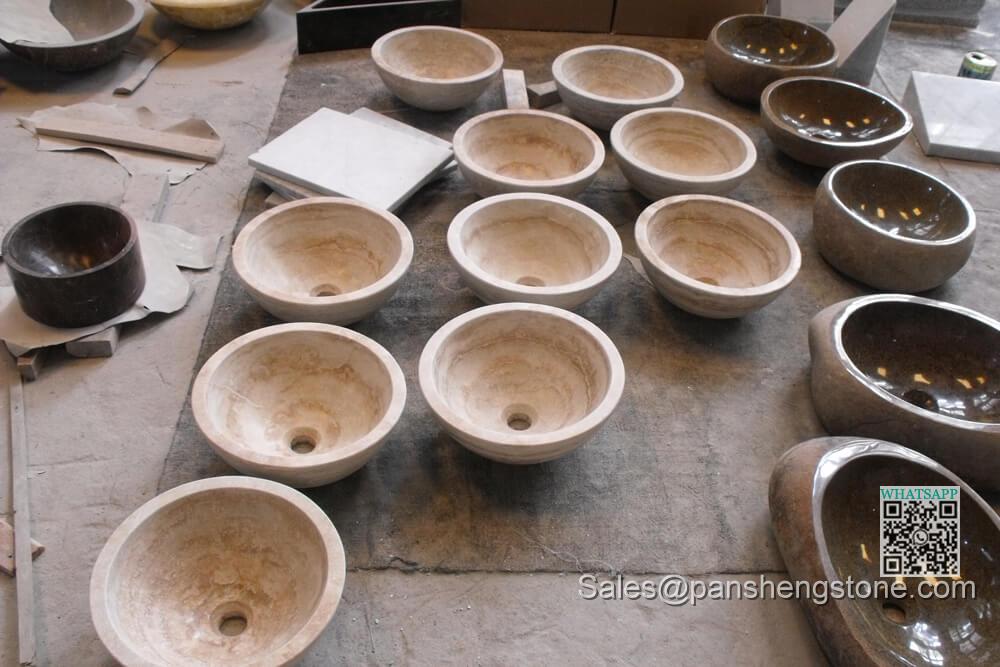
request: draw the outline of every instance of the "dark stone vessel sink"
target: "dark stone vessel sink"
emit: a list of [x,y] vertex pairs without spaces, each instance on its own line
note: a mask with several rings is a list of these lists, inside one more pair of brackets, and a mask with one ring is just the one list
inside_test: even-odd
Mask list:
[[844,161],[878,158],[895,148],[912,129],[912,119],[906,110],[888,98],[863,86],[832,78],[805,76],[782,79],[769,85],[761,95],[761,122],[771,141],[783,152],[800,162],[821,167],[830,167]]
[[[944,667],[997,665],[1000,658],[1000,518],[972,488],[934,460],[904,447],[884,441],[854,438],[820,438],[795,446],[780,459],[771,476],[769,500],[772,528],[792,581],[833,581],[902,582],[907,592],[901,598],[890,595],[828,601],[825,605],[802,603],[820,644],[833,665],[848,667]],[[975,585],[975,599],[958,595],[950,599],[921,599],[919,585],[932,586],[934,578],[914,577],[880,578],[880,486],[959,486],[960,544],[960,578]]]
[[136,225],[128,215],[116,207],[98,203],[82,202],[60,205],[44,209],[26,217],[9,230],[3,242],[3,257],[22,308],[33,319],[53,327],[76,328],[98,324],[119,315],[133,305],[143,291],[145,278]]
[[894,292],[919,292],[938,287],[961,269],[972,254],[976,233],[976,215],[967,200],[941,180],[913,167],[879,160],[864,160],[840,164],[829,171],[817,191],[814,207],[813,228],[820,252],[829,263],[843,273],[876,289]]
[[809,338],[812,361],[811,383],[814,409],[830,434],[874,437],[901,443],[937,460],[967,481],[991,489],[1000,488],[1000,323],[967,308],[924,298],[892,294],[863,297],[838,303],[820,312],[810,323]]
[[69,72],[95,68],[118,57],[137,32],[144,14],[144,3],[139,0],[51,0],[50,8],[53,15],[73,35],[74,41],[65,43],[44,43],[25,41],[0,41],[9,50],[22,58],[55,70]]
[[808,75],[826,76],[833,73],[837,62],[837,48],[824,32],[804,22],[773,16],[748,14],[733,16],[723,20],[714,27],[705,45],[705,62],[708,79],[721,94],[738,102],[757,105],[760,101],[761,92],[771,83],[785,77]]

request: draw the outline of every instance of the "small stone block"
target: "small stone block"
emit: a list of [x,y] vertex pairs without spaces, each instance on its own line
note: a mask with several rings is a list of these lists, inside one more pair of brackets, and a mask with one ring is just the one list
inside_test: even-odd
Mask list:
[[40,348],[17,357],[17,367],[21,376],[24,381],[34,381],[38,379],[44,362],[45,348]]
[[543,108],[557,104],[561,101],[555,81],[549,81],[547,82],[534,84],[527,86],[527,91],[530,107],[536,109]]
[[115,326],[98,333],[73,341],[67,342],[65,346],[67,353],[74,357],[83,358],[112,357],[115,351],[119,340],[119,327]]
[[273,190],[267,197],[264,202],[264,206],[268,209],[290,202],[291,201],[281,194]]
[[[0,571],[9,576],[14,576],[16,569],[16,565],[14,553],[14,533],[13,526],[5,520],[0,519]],[[44,552],[44,546],[32,539],[32,559],[36,558]]]
[[530,107],[525,77],[523,70],[504,69],[503,74],[504,90],[507,109],[529,109]]

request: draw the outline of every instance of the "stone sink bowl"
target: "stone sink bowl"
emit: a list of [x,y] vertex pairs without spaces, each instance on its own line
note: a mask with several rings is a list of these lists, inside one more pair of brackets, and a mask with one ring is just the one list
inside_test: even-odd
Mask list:
[[878,290],[910,293],[928,290],[939,286],[960,270],[971,256],[976,236],[976,214],[966,199],[942,181],[920,170],[905,165],[876,160],[864,160],[840,164],[829,171],[817,191],[814,205],[813,228],[818,247],[824,258],[841,272]]
[[143,504],[112,533],[96,561],[90,583],[91,614],[98,635],[117,663],[127,666],[189,667],[193,665],[272,666],[293,664],[313,644],[330,622],[340,601],[345,579],[345,553],[338,533],[324,512],[302,493],[273,482],[243,477],[219,477],[183,484]]
[[557,57],[552,66],[553,76],[562,101],[577,118],[593,128],[608,130],[624,115],[645,108],[670,106],[680,94],[684,86],[684,79],[678,68],[665,59],[650,52],[628,47],[611,45],[590,45],[569,50]]
[[557,459],[590,440],[615,409],[623,393],[625,374],[622,358],[611,340],[594,324],[566,310],[536,304],[510,303],[477,308],[450,321],[432,335],[419,360],[419,380],[422,393],[440,424],[458,442],[479,455],[502,463],[531,464]]
[[59,71],[70,72],[96,68],[117,58],[136,34],[144,14],[144,3],[139,0],[51,0],[50,7],[51,13],[71,34],[73,41],[64,43],[44,43],[18,40],[12,41],[0,40],[4,47],[25,60]]
[[[812,439],[791,449],[778,461],[770,480],[771,525],[792,581],[817,582],[848,581],[878,583],[879,595],[869,590],[850,599],[829,599],[825,606],[803,600],[803,607],[820,644],[832,665],[859,667],[885,667],[980,666],[996,664],[996,652],[1000,637],[1000,576],[996,564],[1000,556],[1000,518],[969,485],[935,461],[912,450],[885,441],[849,437]],[[959,486],[960,544],[960,579],[928,577],[880,577],[880,486]],[[919,592],[935,585],[975,585],[975,596],[956,594],[950,599],[923,599]],[[894,583],[900,588],[894,593],[887,587]]]
[[246,474],[272,479],[300,488],[313,487],[337,481],[360,469],[381,447],[400,418],[407,397],[403,372],[390,354],[373,340],[346,328],[316,323],[301,323],[265,327],[239,337],[216,352],[204,365],[194,381],[191,402],[196,423],[216,453],[234,468]]
[[396,96],[411,106],[430,111],[452,110],[467,106],[481,96],[497,77],[503,65],[503,55],[499,48],[491,41],[470,31],[442,26],[417,26],[402,28],[385,34],[375,42],[371,49],[371,56],[384,83]]
[[721,95],[742,103],[755,105],[759,103],[762,91],[771,83],[782,78],[805,75],[827,76],[832,75],[836,67],[838,56],[835,44],[824,32],[806,23],[781,17],[749,14],[729,17],[716,24],[705,43],[705,61],[707,78]]
[[813,166],[830,167],[845,161],[879,158],[897,146],[912,129],[912,119],[908,112],[888,98],[868,88],[842,80],[818,77],[796,77],[779,80],[769,85],[761,95],[761,122],[771,141],[783,152],[794,159]]
[[189,27],[206,30],[220,30],[235,27],[249,22],[265,9],[272,0],[150,0],[151,4],[161,13],[176,22]]
[[801,256],[797,242],[780,222],[764,212],[735,200],[706,195],[675,196],[656,202],[643,211],[635,224],[635,236],[642,264],[650,280],[663,297],[681,309],[700,316],[720,319],[742,317],[767,305],[791,284],[800,270]]
[[539,192],[569,197],[577,195],[589,185],[604,162],[605,152],[603,143],[595,133],[575,120],[553,113],[535,110],[501,110],[475,116],[457,130],[453,139],[455,158],[464,177],[476,193],[483,197],[514,192]]
[[262,307],[275,316],[286,321],[307,321],[343,325],[351,324],[375,312],[394,295],[411,263],[414,250],[411,233],[395,215],[352,199],[329,197],[317,197],[290,202],[264,212],[246,225],[232,248],[234,269],[247,290]]
[[499,195],[478,201],[462,210],[451,223],[447,236],[449,250],[465,283],[486,303],[514,301],[536,303],[571,309],[581,305],[597,294],[618,268],[622,257],[622,245],[617,232],[605,218],[591,209],[568,199],[544,194],[523,193]]
[[1000,322],[968,309],[943,302],[918,297],[891,294],[862,297],[832,305],[815,316],[808,329],[812,361],[811,384],[815,410],[829,434],[873,437],[897,442],[933,458],[973,484],[996,490],[1000,484]]
[[648,109],[629,114],[616,123],[611,133],[611,144],[619,166],[626,178],[635,189],[651,200],[682,194],[724,194],[735,188],[754,166],[757,158],[756,148],[749,136],[730,122],[703,112],[684,109]]

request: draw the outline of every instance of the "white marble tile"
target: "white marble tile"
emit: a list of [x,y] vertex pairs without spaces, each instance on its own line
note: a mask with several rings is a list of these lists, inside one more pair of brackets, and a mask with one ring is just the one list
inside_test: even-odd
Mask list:
[[1000,164],[1000,125],[996,123],[997,111],[1000,106],[1000,82],[978,80],[923,72],[912,72],[904,98],[904,105],[914,117],[914,131],[926,155]]

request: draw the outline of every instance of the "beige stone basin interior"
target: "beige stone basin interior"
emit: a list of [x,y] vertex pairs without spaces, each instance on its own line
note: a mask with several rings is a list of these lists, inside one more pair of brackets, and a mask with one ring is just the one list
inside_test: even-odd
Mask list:
[[706,115],[687,113],[677,110],[665,110],[661,112],[642,113],[623,121],[621,132],[621,145],[630,157],[648,167],[667,173],[698,177],[720,175],[740,169],[751,156],[752,144],[748,146],[747,140],[735,133],[725,124]]
[[381,44],[380,56],[384,65],[402,76],[410,78],[438,80],[451,80],[479,76],[497,65],[497,56],[490,44],[470,32],[422,27],[417,29],[401,31]]
[[562,73],[568,82],[591,95],[623,100],[638,100],[659,97],[671,92],[676,83],[673,73],[658,61],[638,51],[595,47],[591,49],[576,51],[562,63]]
[[289,329],[280,334],[259,338],[239,348],[221,362],[208,379],[204,412],[213,429],[224,437],[227,446],[261,455],[287,457],[310,457],[351,447],[379,426],[393,399],[392,377],[380,359],[360,342],[323,331]]
[[721,205],[709,200],[690,200],[675,206],[663,206],[649,223],[647,234],[651,248],[660,262],[691,279],[713,286],[728,288],[751,288],[764,285],[780,278],[791,265],[792,256],[785,238],[779,232],[753,212],[736,206]]
[[443,341],[434,361],[434,375],[437,392],[452,413],[467,424],[505,435],[519,434],[534,435],[554,432],[579,422],[599,405],[609,390],[611,369],[601,345],[579,327],[568,321],[530,310],[500,312],[467,322]]
[[111,622],[124,643],[147,664],[190,665],[244,665],[253,659],[266,661],[268,655],[288,642],[310,619],[326,585],[329,566],[322,536],[306,515],[289,502],[241,488],[225,488],[187,496],[153,514],[129,535],[113,563],[107,593]]
[[240,272],[259,289],[276,296],[308,301],[348,294],[372,285],[389,274],[399,261],[403,249],[399,233],[391,223],[373,211],[359,206],[317,204],[289,208],[270,224],[257,227],[247,240],[241,254],[245,268]]

